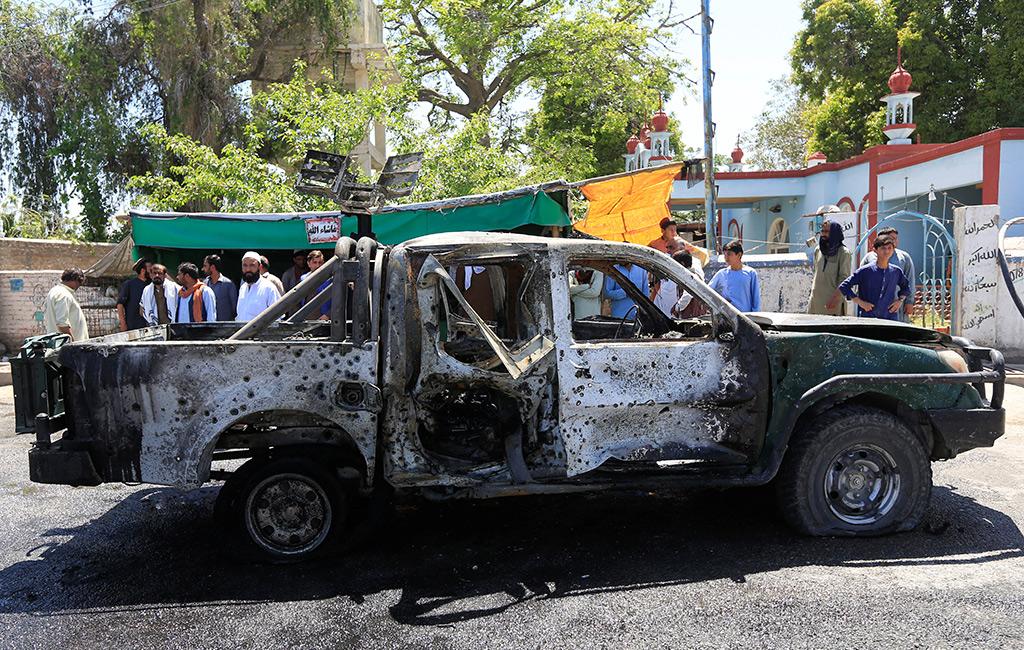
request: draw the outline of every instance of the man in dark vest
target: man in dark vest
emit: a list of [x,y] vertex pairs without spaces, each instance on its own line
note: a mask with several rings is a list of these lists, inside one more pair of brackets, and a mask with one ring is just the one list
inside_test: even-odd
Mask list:
[[177,279],[181,286],[178,295],[178,302],[175,322],[183,323],[194,322],[206,322],[210,320],[216,320],[216,298],[213,290],[208,288],[199,280],[200,274],[196,264],[185,262],[178,266]]
[[150,284],[150,277],[149,272],[152,265],[145,258],[139,258],[132,267],[137,276],[128,279],[121,285],[117,302],[117,309],[120,331],[126,331],[146,327],[148,323],[142,313],[141,307],[142,295],[145,289]]

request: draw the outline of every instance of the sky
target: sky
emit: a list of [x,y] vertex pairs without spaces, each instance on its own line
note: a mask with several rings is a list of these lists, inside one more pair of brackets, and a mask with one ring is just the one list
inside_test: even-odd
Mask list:
[[[711,39],[711,67],[715,72],[712,99],[713,119],[717,125],[714,152],[728,154],[734,148],[738,134],[751,128],[767,102],[770,80],[789,74],[788,54],[796,33],[801,27],[800,0],[711,0],[710,10],[714,23]],[[688,85],[686,89],[680,88],[667,103],[666,110],[680,121],[684,144],[703,149],[703,112],[699,86],[693,88]],[[692,62],[692,70],[687,76],[701,83],[701,52],[700,25],[699,18],[689,22],[699,34],[695,36],[683,28],[679,36],[681,54]],[[699,0],[688,0],[694,7],[687,15],[700,10]]]

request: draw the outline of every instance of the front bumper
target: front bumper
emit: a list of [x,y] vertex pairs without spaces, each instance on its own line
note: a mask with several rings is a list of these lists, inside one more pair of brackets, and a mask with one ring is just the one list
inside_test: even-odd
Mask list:
[[952,458],[962,452],[979,447],[991,447],[997,439],[1005,433],[1005,410],[1001,408],[981,408],[977,409],[932,409],[927,412],[931,421],[934,438],[932,455],[933,459],[945,459]]

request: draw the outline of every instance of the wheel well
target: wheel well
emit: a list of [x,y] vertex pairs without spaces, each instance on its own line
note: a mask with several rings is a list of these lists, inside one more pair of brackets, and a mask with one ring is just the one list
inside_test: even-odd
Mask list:
[[367,481],[372,469],[352,436],[335,422],[311,413],[299,411],[264,411],[251,414],[237,421],[219,433],[213,443],[211,461],[259,458],[271,459],[285,457],[305,457],[336,467],[350,467],[358,471],[362,483]]
[[800,415],[795,424],[794,431],[815,417],[835,407],[842,405],[858,405],[884,411],[891,414],[905,424],[919,439],[929,456],[934,455],[935,437],[931,421],[926,413],[908,406],[901,401],[889,395],[875,392],[863,392],[861,393],[841,393],[828,396],[811,405]]

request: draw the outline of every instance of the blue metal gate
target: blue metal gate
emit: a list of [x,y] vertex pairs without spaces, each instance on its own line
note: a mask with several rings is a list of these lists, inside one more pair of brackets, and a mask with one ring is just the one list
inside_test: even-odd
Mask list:
[[883,227],[901,221],[919,221],[922,234],[920,251],[907,251],[915,258],[916,274],[916,289],[911,319],[915,324],[948,332],[954,331],[953,321],[957,313],[956,265],[957,251],[955,240],[944,223],[934,216],[908,210],[900,210],[881,219],[863,234],[857,246],[860,260],[868,251],[866,247],[869,237]]

